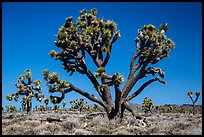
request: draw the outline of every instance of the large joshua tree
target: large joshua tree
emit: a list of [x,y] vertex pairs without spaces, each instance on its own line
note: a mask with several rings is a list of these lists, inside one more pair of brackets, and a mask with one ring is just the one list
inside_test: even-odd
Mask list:
[[[152,66],[168,56],[171,49],[174,48],[174,42],[170,39],[166,37],[165,33],[168,29],[167,24],[160,25],[160,29],[156,29],[154,25],[145,25],[137,31],[139,35],[135,38],[135,48],[130,64],[129,74],[123,88],[119,86],[124,82],[124,78],[121,74],[117,72],[111,75],[106,73],[106,66],[110,58],[113,44],[121,37],[120,33],[115,22],[110,20],[105,21],[101,18],[97,18],[97,11],[94,7],[88,13],[86,9],[80,11],[80,15],[77,19],[76,23],[72,22],[73,18],[72,17],[68,17],[63,25],[59,29],[55,45],[62,50],[58,52],[53,50],[50,52],[50,56],[62,62],[63,69],[71,74],[70,76],[77,72],[81,74],[86,75],[101,98],[96,98],[95,95],[92,95],[80,88],[66,81],[59,80],[58,73],[50,73],[48,69],[43,71],[44,77],[49,87],[49,91],[53,92],[62,92],[62,97],[51,96],[51,100],[55,102],[60,103],[66,93],[74,91],[99,104],[104,108],[107,113],[108,118],[112,119],[119,116],[122,121],[123,114],[126,109],[132,113],[137,118],[141,119],[142,117],[136,114],[135,110],[130,105],[130,101],[139,94],[150,84],[156,81],[164,84],[167,83],[158,77],[153,78],[145,82],[141,87],[131,94],[129,95],[135,84],[141,79],[150,75],[154,76],[157,74],[163,79],[165,74],[160,68],[156,68]],[[91,72],[86,63],[87,56],[90,56],[97,69],[95,72]],[[114,87],[114,91],[109,90],[112,85]],[[112,94],[115,94],[115,99],[112,98]]]
[[24,74],[21,74],[18,78],[18,83],[15,84],[15,86],[19,89],[16,92],[8,95],[6,97],[8,101],[12,101],[13,97],[14,99],[14,101],[18,101],[20,95],[23,96],[22,102],[20,103],[24,103],[26,105],[26,109],[27,113],[30,112],[32,105],[32,98],[37,98],[38,101],[41,101],[44,96],[43,94],[40,94],[42,89],[41,85],[41,81],[39,80],[33,80],[32,78],[32,74],[30,69],[26,69]]

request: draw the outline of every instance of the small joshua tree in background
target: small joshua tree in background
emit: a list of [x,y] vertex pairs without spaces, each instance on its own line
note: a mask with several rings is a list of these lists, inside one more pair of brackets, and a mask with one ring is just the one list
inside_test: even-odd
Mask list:
[[[109,75],[106,70],[106,65],[108,64],[112,51],[113,44],[121,37],[120,31],[117,28],[117,24],[113,21],[109,20],[105,21],[101,18],[97,18],[97,11],[94,7],[88,13],[86,9],[80,10],[80,15],[77,19],[76,23],[72,22],[74,17],[68,17],[63,25],[59,29],[55,43],[55,44],[60,50],[59,52],[52,50],[50,52],[50,57],[61,61],[63,67],[66,72],[70,73],[70,76],[77,72],[87,77],[93,85],[93,87],[100,98],[96,98],[94,94],[92,95],[83,89],[79,88],[68,82],[60,81],[57,75],[56,79],[46,71],[45,78],[47,81],[52,92],[59,92],[63,95],[59,98],[55,97],[59,104],[64,98],[64,94],[74,91],[84,96],[94,102],[97,103],[103,107],[107,113],[109,120],[114,118],[120,117],[122,121],[123,114],[126,110],[130,111],[134,117],[141,119],[142,117],[138,115],[134,109],[130,105],[130,101],[137,96],[150,84],[157,81],[166,85],[166,82],[159,77],[164,78],[165,74],[161,68],[153,67],[163,59],[169,56],[169,53],[175,46],[174,42],[165,35],[168,29],[167,24],[162,24],[158,30],[153,24],[145,25],[140,29],[138,29],[138,35],[135,39],[135,50],[131,59],[128,77],[122,88],[120,86],[124,81],[124,77],[118,72]],[[132,89],[136,85],[138,81],[150,75],[154,76],[158,74],[160,76],[149,79],[136,90],[131,93]],[[91,72],[86,62],[88,55],[96,66],[95,72]],[[115,94],[115,98],[112,98],[111,93]],[[113,86],[113,91],[111,91],[111,86]]]
[[16,112],[17,110],[15,106],[11,105],[7,107],[7,112]]
[[154,106],[151,99],[149,99],[146,97],[145,97],[142,104],[142,109],[143,109],[145,113],[151,112],[152,114],[152,110]]
[[99,106],[96,104],[95,103],[92,109],[92,111],[98,112],[97,111],[99,110]]
[[167,109],[167,113],[174,113],[176,109],[176,106],[169,106]]
[[187,94],[190,98],[193,104],[193,113],[194,115],[196,110],[195,109],[195,104],[197,101],[200,95],[200,92],[196,92],[195,95],[196,93],[196,99],[194,101],[193,96],[193,94],[190,90]]
[[80,100],[76,99],[72,101],[70,101],[71,107],[72,112],[74,109],[74,111],[78,111],[83,112],[81,111],[89,110],[89,105],[88,107],[87,102],[85,102],[83,98],[78,99]]
[[60,107],[56,104],[54,104],[54,108],[55,112],[58,112],[60,109]]
[[35,106],[33,110],[37,112],[38,110],[38,106]]
[[19,90],[12,94],[10,94],[6,96],[7,100],[12,101],[13,97],[14,99],[14,101],[18,101],[20,95],[24,96],[22,102],[22,103],[26,103],[26,107],[27,113],[29,113],[32,107],[32,97],[37,98],[38,101],[43,100],[41,99],[45,96],[40,94],[42,89],[41,86],[41,81],[39,80],[32,80],[31,75],[32,77],[31,70],[27,69],[24,74],[20,75],[18,78],[18,83],[14,85],[18,88],[18,89]]
[[104,111],[103,108],[99,107],[99,105],[95,104],[94,105],[92,109],[92,111],[99,112],[97,111],[102,112]]
[[39,110],[41,111],[45,111],[45,106],[44,105],[40,105]]
[[159,111],[159,106],[156,105],[155,108],[155,112],[158,113]]
[[64,112],[65,111],[65,107],[67,103],[68,102],[64,101],[62,102],[63,108]]
[[49,98],[45,98],[44,101],[44,102],[46,106],[46,111],[48,111],[48,108]]

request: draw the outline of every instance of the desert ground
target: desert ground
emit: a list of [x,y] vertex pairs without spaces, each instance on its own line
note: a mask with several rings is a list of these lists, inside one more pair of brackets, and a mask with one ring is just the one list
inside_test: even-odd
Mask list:
[[[27,114],[24,112],[13,112],[15,113],[7,112],[2,112],[2,134],[5,135],[202,135],[202,114],[197,114],[173,113],[162,113],[158,114],[154,113],[153,114],[149,113],[138,113],[146,118],[146,124],[141,125],[141,122],[133,117],[129,112],[125,112],[125,114],[122,122],[120,124],[117,119],[115,119],[109,121],[105,113],[101,112],[84,113],[76,112],[56,112],[52,111],[50,112],[32,112],[31,114]],[[51,122],[47,121],[47,118],[56,119],[61,121],[53,121]]]

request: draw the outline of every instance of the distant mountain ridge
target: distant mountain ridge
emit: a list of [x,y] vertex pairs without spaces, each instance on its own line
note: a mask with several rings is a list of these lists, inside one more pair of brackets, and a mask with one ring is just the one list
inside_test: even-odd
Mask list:
[[[176,106],[182,108],[190,107],[193,105],[191,104],[166,104],[162,105],[157,105],[162,107],[163,105],[163,107],[172,106]],[[142,104],[138,104],[130,102],[130,106],[134,108],[141,107],[142,107]],[[197,107],[202,107],[202,105],[194,105]],[[156,105],[155,104],[155,106],[156,106]]]

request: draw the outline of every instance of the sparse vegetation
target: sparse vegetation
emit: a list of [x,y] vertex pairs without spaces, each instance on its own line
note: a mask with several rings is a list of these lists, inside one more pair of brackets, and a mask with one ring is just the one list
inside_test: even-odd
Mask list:
[[[147,126],[144,128],[138,126],[138,121],[134,119],[129,112],[124,112],[124,120],[121,124],[114,120],[109,121],[107,117],[99,114],[90,116],[90,114],[86,113],[63,113],[63,116],[61,113],[49,112],[45,111],[44,113],[34,112],[30,115],[25,115],[19,112],[14,112],[16,113],[11,112],[2,114],[2,134],[5,135],[79,135],[77,134],[84,135],[202,135],[202,114],[189,115],[189,114],[170,113],[152,114],[146,116]],[[62,122],[55,121],[50,123],[46,121],[46,117],[55,118],[59,118]],[[143,115],[143,112],[138,114]],[[89,118],[86,117],[89,115]]]

